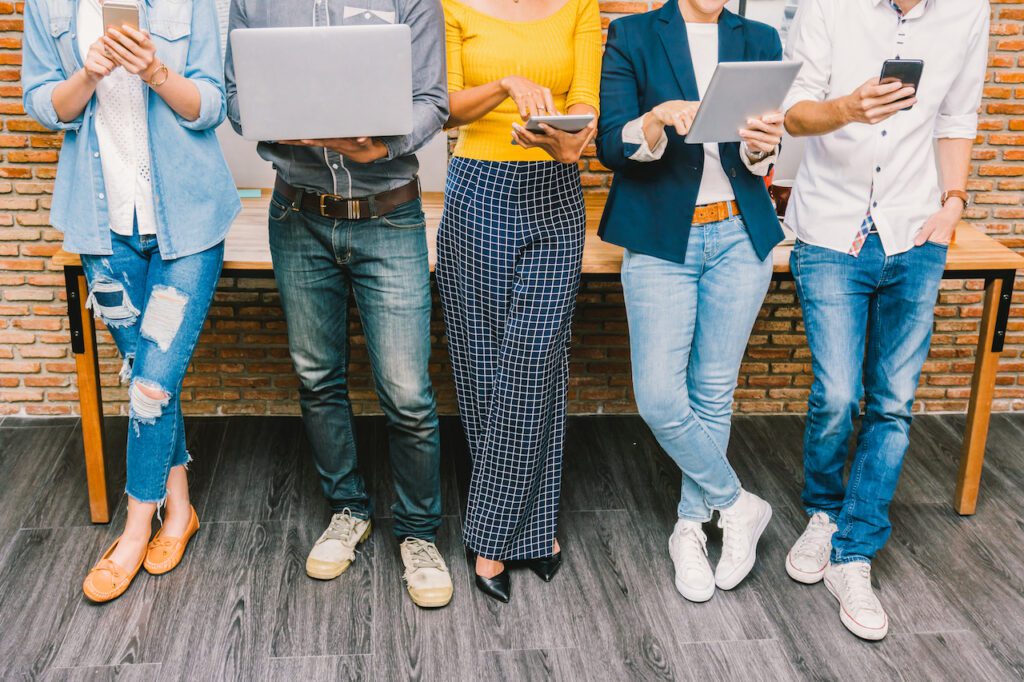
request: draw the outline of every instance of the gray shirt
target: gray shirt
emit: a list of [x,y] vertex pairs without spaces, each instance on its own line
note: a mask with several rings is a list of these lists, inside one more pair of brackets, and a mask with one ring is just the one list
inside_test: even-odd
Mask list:
[[[444,19],[439,0],[231,0],[228,30],[247,27],[354,25],[400,23],[410,26],[412,38],[413,88],[413,130],[409,135],[380,138],[388,149],[388,156],[374,163],[360,164],[327,149],[261,142],[258,146],[260,156],[271,162],[281,178],[293,186],[348,197],[363,197],[399,187],[417,176],[418,162],[414,154],[440,131],[448,116],[448,98],[446,77]],[[233,59],[229,40],[225,68],[228,114],[235,129],[241,132]],[[346,69],[359,68],[359,64],[338,64],[339,74]],[[372,93],[352,93],[353,97],[372,96]]]

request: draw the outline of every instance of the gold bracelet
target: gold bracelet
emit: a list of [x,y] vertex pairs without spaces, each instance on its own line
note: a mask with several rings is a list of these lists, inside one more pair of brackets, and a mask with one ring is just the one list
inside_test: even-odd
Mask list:
[[[155,88],[162,86],[169,78],[169,69],[165,64],[161,64],[161,66],[156,69],[153,74],[147,82],[150,87]],[[163,79],[159,82],[154,82],[159,73],[163,72]]]

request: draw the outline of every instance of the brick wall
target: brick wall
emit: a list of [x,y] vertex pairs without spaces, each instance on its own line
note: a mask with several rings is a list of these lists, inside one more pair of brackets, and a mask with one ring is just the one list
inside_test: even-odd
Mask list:
[[[46,260],[58,247],[61,238],[46,222],[60,137],[44,131],[23,115],[19,69],[23,3],[0,2],[0,243],[0,414],[70,414],[76,410],[74,363],[70,353],[61,273],[50,268]],[[232,279],[223,281],[184,390],[185,410],[192,414],[272,414],[297,412],[294,378],[286,349],[286,331],[272,281]],[[992,0],[993,18],[989,72],[971,186],[977,202],[967,217],[976,225],[1015,249],[1024,249],[1024,0]],[[579,299],[572,360],[571,409],[577,413],[634,411],[630,388],[627,330],[620,286],[615,282],[584,280]],[[772,287],[751,340],[736,397],[738,410],[748,412],[803,412],[810,379],[809,358],[791,283]],[[933,411],[965,410],[981,311],[981,283],[946,282],[941,295],[933,347],[919,391],[919,409]],[[1020,282],[994,404],[997,410],[1024,410],[1024,282]],[[353,321],[352,394],[357,413],[378,411],[358,323]],[[433,372],[442,413],[456,411],[439,310],[435,306]],[[125,413],[125,390],[117,385],[118,359],[108,334],[100,332],[106,411]],[[594,158],[582,161],[587,191],[607,192],[610,177]],[[612,1],[601,3],[607,17],[648,10],[649,3]]]

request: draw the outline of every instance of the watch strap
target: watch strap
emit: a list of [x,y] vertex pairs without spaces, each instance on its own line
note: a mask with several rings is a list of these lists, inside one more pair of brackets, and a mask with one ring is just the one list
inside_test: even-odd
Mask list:
[[944,205],[949,198],[958,198],[962,200],[965,208],[969,205],[970,199],[969,194],[963,190],[946,190],[941,197],[941,204]]

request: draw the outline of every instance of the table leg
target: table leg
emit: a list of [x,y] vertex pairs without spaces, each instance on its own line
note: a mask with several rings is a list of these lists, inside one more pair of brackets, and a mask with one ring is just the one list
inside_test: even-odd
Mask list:
[[968,411],[959,472],[954,501],[955,510],[962,515],[970,515],[975,513],[989,427],[994,390],[1002,344],[994,342],[997,332],[1000,301],[1003,290],[1003,279],[993,278],[986,283],[986,291]]
[[88,494],[91,520],[95,523],[107,523],[110,519],[107,482],[105,473],[104,440],[101,390],[95,329],[91,313],[86,307],[88,296],[87,282],[84,274],[66,273],[69,313],[71,319],[72,345],[75,356],[83,437]]

